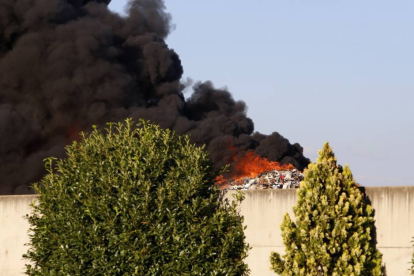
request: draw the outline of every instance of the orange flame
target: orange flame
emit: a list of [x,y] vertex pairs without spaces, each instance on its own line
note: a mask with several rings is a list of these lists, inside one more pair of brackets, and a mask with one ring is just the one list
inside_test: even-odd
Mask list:
[[[234,162],[232,163],[233,171],[231,178],[238,182],[246,177],[251,178],[257,177],[261,173],[274,170],[282,171],[285,170],[291,170],[295,168],[292,164],[281,164],[275,161],[269,161],[267,158],[259,156],[252,151],[248,151],[244,156],[238,158],[234,158]],[[225,184],[228,180],[222,175],[215,178],[216,184],[221,185]]]
[[218,176],[214,179],[216,183],[216,184],[220,185],[225,183],[227,180],[228,179],[225,179],[223,175],[220,175]]
[[79,142],[80,140],[80,131],[79,127],[76,124],[71,127],[70,128],[68,134],[69,141],[75,141]]
[[243,156],[235,160],[235,169],[234,178],[237,179],[248,177],[251,178],[255,177],[263,172],[274,170],[290,170],[294,169],[294,166],[290,164],[281,164],[275,161],[269,161],[267,158],[259,156],[252,151],[249,151]]

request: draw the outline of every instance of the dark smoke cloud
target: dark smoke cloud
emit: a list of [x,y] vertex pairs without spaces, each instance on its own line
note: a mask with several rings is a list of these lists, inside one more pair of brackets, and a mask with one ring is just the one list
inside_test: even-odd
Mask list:
[[45,173],[42,159],[51,156],[64,157],[64,145],[77,138],[77,133],[82,130],[89,130],[92,124],[104,125],[108,121],[119,121],[128,117],[150,119],[163,127],[173,129],[179,134],[189,134],[195,143],[206,144],[216,168],[231,162],[235,148],[240,155],[249,150],[254,150],[259,154],[272,160],[290,163],[301,169],[310,162],[302,154],[303,150],[298,144],[292,145],[276,132],[268,136],[253,132],[254,128],[252,120],[246,116],[245,102],[235,101],[228,91],[214,88],[210,82],[194,84],[194,92],[190,98],[185,100],[182,93],[184,86],[180,81],[183,71],[179,57],[164,41],[170,30],[171,20],[162,0],[138,0],[130,1],[126,18],[113,13],[107,9],[108,0],[0,0],[0,194],[17,194],[30,192],[27,185],[37,180]]

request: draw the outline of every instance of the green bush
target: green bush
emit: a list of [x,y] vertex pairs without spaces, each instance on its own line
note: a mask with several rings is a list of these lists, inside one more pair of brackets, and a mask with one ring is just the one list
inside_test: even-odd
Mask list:
[[81,140],[67,147],[67,158],[55,161],[51,158],[47,160],[48,174],[34,187],[39,195],[38,203],[33,204],[33,214],[28,218],[30,223],[30,248],[24,257],[30,261],[26,271],[27,275],[218,275],[248,275],[247,265],[243,263],[248,248],[243,231],[242,220],[236,209],[236,203],[225,202],[213,182],[215,175],[212,170],[207,155],[203,149],[190,144],[188,137],[178,137],[173,133],[141,120],[137,127],[130,119],[123,123],[109,124],[104,134],[95,127],[90,135],[81,134]]
[[348,167],[343,168],[337,164],[334,154],[327,142],[320,152],[316,163],[309,166],[305,173],[305,178],[297,192],[298,200],[297,205],[293,208],[297,223],[294,223],[287,213],[281,226],[285,249],[284,261],[279,254],[272,252],[271,258],[272,270],[283,276],[293,275],[354,276],[376,276],[383,275],[381,263],[382,255],[376,248],[374,218],[372,207],[365,200],[364,194],[358,188]]
[[[411,259],[411,275],[414,275],[414,252]],[[411,241],[414,246],[414,236],[412,240],[413,241]]]

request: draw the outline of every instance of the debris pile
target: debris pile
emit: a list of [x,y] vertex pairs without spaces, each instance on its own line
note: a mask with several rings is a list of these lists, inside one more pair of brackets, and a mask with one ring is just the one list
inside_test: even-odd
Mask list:
[[230,179],[226,181],[222,181],[220,184],[222,188],[227,189],[233,190],[264,189],[284,189],[299,188],[301,182],[304,178],[303,173],[295,169],[290,170],[286,170],[282,171],[274,170],[263,172],[256,176],[252,178],[248,177],[236,179]]

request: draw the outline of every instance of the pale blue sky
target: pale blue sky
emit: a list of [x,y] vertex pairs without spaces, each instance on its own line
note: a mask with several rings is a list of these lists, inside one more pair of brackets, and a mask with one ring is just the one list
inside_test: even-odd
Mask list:
[[[312,0],[294,1],[258,0],[254,1],[234,0],[166,0],[167,9],[171,14],[176,27],[167,40],[168,45],[180,55],[184,69],[184,78],[189,77],[195,80],[211,80],[218,87],[226,86],[236,99],[245,101],[249,107],[248,114],[254,121],[256,130],[268,134],[276,130],[292,142],[298,142],[305,148],[305,155],[315,161],[318,151],[326,140],[331,143],[340,164],[349,164],[357,181],[365,186],[414,185],[412,160],[414,155],[414,34],[414,1],[350,0],[344,1]],[[128,0],[113,0],[109,8],[121,13]]]

